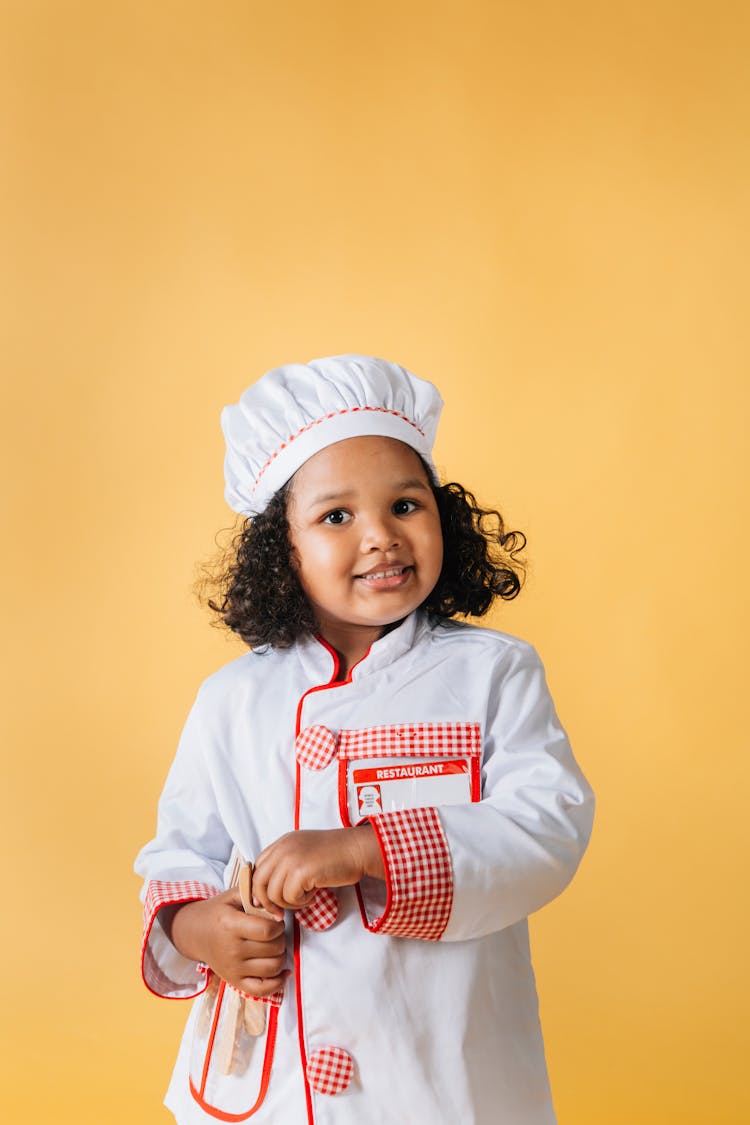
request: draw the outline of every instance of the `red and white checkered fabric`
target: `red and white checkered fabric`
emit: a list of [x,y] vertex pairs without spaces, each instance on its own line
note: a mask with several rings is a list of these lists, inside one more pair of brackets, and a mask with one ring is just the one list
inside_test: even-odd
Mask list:
[[369,930],[395,936],[427,940],[439,940],[449,920],[453,895],[453,875],[449,848],[437,810],[430,807],[390,812],[370,817],[369,821],[378,837],[386,869],[388,895],[385,913],[367,925]]
[[[195,881],[152,881],[148,884],[144,907],[144,931],[141,952],[142,972],[144,981],[149,988],[158,995],[168,997],[185,986],[182,982],[174,981],[164,970],[155,957],[149,940],[156,916],[162,906],[204,900],[222,893],[218,887]],[[259,1000],[279,1007],[285,993],[280,990]],[[207,965],[198,962],[196,969],[203,974],[207,983],[212,971]],[[243,996],[251,995],[239,989],[233,989]],[[196,991],[195,995],[204,990],[205,986]]]
[[148,929],[159,909],[166,905],[203,900],[222,893],[219,888],[202,882],[189,880],[183,881],[169,881],[151,880],[148,884],[144,904],[144,929]]
[[340,1093],[348,1087],[352,1079],[354,1071],[354,1064],[351,1055],[342,1048],[329,1046],[317,1050],[308,1058],[307,1067],[307,1076],[310,1084],[317,1093],[328,1095],[335,1095]]
[[[221,893],[220,888],[197,881],[167,881],[151,880],[148,885],[144,902],[143,919],[143,935],[141,949],[141,967],[143,979],[149,989],[161,996],[171,996],[182,984],[174,980],[165,972],[157,960],[151,947],[150,938],[153,925],[159,910],[166,905],[203,900]],[[207,967],[198,965],[199,972],[207,972]]]
[[266,997],[255,997],[248,993],[228,983],[229,988],[236,992],[245,999],[255,1000],[262,1003],[267,1003],[277,1007],[281,1005],[284,997],[284,991],[280,990]]
[[478,755],[481,751],[481,728],[478,722],[439,722],[435,723],[405,724],[357,729],[344,729],[339,732],[339,755],[346,760],[404,756],[429,756],[440,754]]
[[317,891],[315,897],[308,906],[296,912],[296,919],[300,925],[308,929],[319,931],[323,931],[331,927],[337,921],[339,908],[336,895],[330,889],[324,888]]
[[321,770],[328,766],[336,755],[337,749],[337,739],[333,732],[323,725],[314,725],[301,730],[295,741],[295,750],[297,761],[302,765],[311,770]]

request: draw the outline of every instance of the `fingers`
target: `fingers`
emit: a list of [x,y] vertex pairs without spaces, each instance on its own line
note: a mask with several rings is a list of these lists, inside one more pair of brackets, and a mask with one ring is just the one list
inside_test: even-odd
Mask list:
[[[269,995],[278,989],[289,972],[287,965],[287,951],[284,935],[269,942],[261,942],[241,940],[224,949],[221,957],[211,966],[218,975],[237,987],[256,996]],[[248,987],[247,981],[252,982],[252,987]]]
[[254,880],[253,892],[259,906],[268,912],[278,916],[280,910],[297,910],[309,904],[316,895],[316,887],[306,888],[297,872],[290,876],[284,872],[277,872],[272,875],[267,885],[259,881],[257,888]]
[[[245,912],[240,890],[236,885],[221,894],[214,897],[212,901],[216,904],[231,907],[237,914],[239,918],[254,917],[259,917],[255,914],[249,915]],[[273,913],[272,923],[275,930],[279,931],[278,922],[284,923],[283,913],[276,910]],[[228,924],[232,924],[237,923],[237,919],[232,914],[228,916]],[[260,941],[265,938],[259,938]],[[263,933],[265,937],[265,931]]]
[[278,912],[285,909],[298,910],[308,905],[313,899],[318,888],[343,886],[356,884],[366,872],[367,838],[371,835],[376,843],[372,828],[362,829],[301,830],[285,834],[262,851],[255,864],[252,889],[255,901],[262,907],[278,916]]
[[252,889],[253,905],[264,910],[275,918],[280,920],[283,916],[283,911],[292,907],[280,892],[281,885],[283,881],[280,871],[274,867],[273,860],[266,859],[261,867],[257,863],[253,873]]
[[241,955],[235,970],[232,975],[232,983],[244,991],[256,997],[268,996],[280,989],[291,970],[287,968],[286,945],[283,933],[280,938],[264,943],[251,941],[243,942],[241,949]]
[[270,996],[283,988],[286,979],[289,974],[289,970],[285,970],[284,972],[273,978],[263,978],[251,976],[242,977],[236,983],[236,987],[256,998],[261,998]]
[[309,904],[315,896],[317,885],[310,867],[309,849],[304,846],[303,837],[309,838],[310,834],[296,832],[286,834],[263,851],[256,862],[253,875],[252,887],[254,903],[277,917],[282,910],[297,910]]
[[261,889],[258,894],[253,893],[253,904],[256,908],[264,910],[275,919],[279,921],[283,919],[283,911],[292,908],[287,902],[273,899]]
[[221,895],[216,897],[223,899],[227,904],[240,911],[243,911],[242,903],[239,888],[236,886],[231,887]]
[[[254,940],[245,940],[238,944],[239,955],[243,961],[259,958],[283,957],[286,952],[286,941],[284,933],[282,935],[267,942],[261,942]],[[254,975],[265,975],[258,973]]]
[[245,914],[244,909],[237,911],[233,910],[224,912],[221,918],[221,927],[229,941],[262,943],[279,942],[284,943],[285,927],[282,914],[280,920],[270,917]]
[[285,910],[298,910],[308,905],[315,898],[316,888],[306,889],[301,886],[298,878],[285,880],[281,878],[275,878],[266,887],[260,886],[254,894],[254,899],[259,907],[274,915],[284,917],[278,913]]
[[286,956],[278,957],[262,957],[243,959],[237,967],[235,976],[239,978],[250,977],[266,980],[280,978],[287,969]]

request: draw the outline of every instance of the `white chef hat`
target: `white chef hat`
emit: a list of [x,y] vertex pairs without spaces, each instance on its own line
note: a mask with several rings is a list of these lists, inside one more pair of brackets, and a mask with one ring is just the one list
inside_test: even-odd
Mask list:
[[436,388],[395,363],[363,355],[344,355],[314,359],[307,364],[289,364],[270,371],[243,393],[238,404],[225,407],[220,417],[227,447],[225,460],[226,500],[232,510],[251,517],[264,509],[275,492],[315,453],[334,443],[356,436],[377,435],[398,439],[416,450],[435,473],[431,452],[443,402]]

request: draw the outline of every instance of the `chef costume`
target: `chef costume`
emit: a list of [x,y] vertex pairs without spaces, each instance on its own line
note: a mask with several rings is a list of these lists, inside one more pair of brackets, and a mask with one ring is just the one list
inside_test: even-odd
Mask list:
[[[165,1102],[181,1125],[204,1125],[212,1120],[300,1125],[542,1125],[554,1124],[526,917],[556,897],[571,880],[589,839],[595,802],[552,705],[540,659],[530,645],[510,635],[460,622],[439,620],[418,609],[374,643],[344,681],[338,681],[338,654],[319,636],[305,635],[286,650],[267,646],[249,651],[208,678],[197,694],[160,800],[157,837],[140,852],[135,869],[145,878],[142,971],[147,988],[163,997],[195,999]],[[326,829],[354,825],[366,819],[373,825],[387,878],[320,892],[306,909],[286,914],[290,974],[282,991],[265,1002],[263,1034],[236,1031],[234,1057],[221,1062],[218,1048],[238,1001],[237,992],[176,951],[159,922],[161,906],[211,897],[228,887],[235,858],[251,859],[289,830]],[[428,465],[442,403],[435,388],[392,362],[350,354],[274,369],[223,412],[227,501],[240,514],[254,516],[306,460],[330,444],[363,434],[396,438],[416,450]]]

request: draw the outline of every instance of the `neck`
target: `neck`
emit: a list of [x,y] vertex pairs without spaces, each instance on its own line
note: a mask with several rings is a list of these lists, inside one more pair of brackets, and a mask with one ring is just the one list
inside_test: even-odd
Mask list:
[[342,639],[335,640],[322,634],[328,643],[336,652],[339,663],[336,679],[337,683],[348,679],[352,668],[367,655],[372,644],[381,635],[379,631],[368,638],[360,638],[357,644],[353,640],[348,643],[342,643]]
[[364,658],[375,641],[398,626],[402,622],[396,622],[380,627],[342,626],[319,625],[319,634],[328,645],[335,650],[339,662],[336,683],[347,679],[353,667]]

